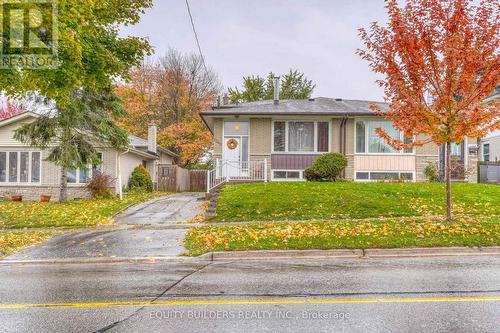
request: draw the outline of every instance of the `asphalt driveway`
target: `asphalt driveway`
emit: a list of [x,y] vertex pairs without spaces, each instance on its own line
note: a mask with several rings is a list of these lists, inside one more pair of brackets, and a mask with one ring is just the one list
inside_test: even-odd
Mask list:
[[191,220],[203,212],[200,206],[203,201],[203,194],[195,193],[179,193],[147,202],[133,207],[119,215],[116,223],[120,225],[140,225],[169,224],[183,222]]
[[178,256],[186,250],[181,243],[184,237],[186,229],[168,227],[173,224],[192,220],[203,211],[200,207],[203,201],[203,194],[191,193],[180,193],[150,201],[128,209],[117,217],[115,227],[110,229],[67,233],[57,236],[45,243],[27,249],[6,259],[11,260],[25,260],[85,258],[130,258],[163,257]]

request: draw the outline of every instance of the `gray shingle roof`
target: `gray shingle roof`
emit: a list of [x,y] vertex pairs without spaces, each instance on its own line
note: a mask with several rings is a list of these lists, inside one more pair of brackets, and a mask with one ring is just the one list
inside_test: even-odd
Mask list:
[[131,146],[138,147],[142,146],[142,147],[146,146],[147,148],[148,144],[148,141],[138,137],[131,135],[129,135],[129,139]]
[[368,107],[372,104],[378,105],[382,109],[387,109],[387,103],[356,100],[346,100],[320,97],[309,100],[281,100],[279,105],[274,105],[274,101],[270,100],[247,103],[236,105],[223,106],[220,108],[215,108],[211,111],[201,113],[206,116],[213,116],[219,114],[246,114],[271,115],[275,114],[304,115],[347,115],[351,116],[362,115],[373,115],[373,111]]

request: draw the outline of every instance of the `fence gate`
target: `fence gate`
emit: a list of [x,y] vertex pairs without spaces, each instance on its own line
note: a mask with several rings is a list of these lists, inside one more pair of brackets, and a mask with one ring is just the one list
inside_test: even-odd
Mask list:
[[500,183],[500,162],[480,162],[479,165],[479,170],[480,182],[483,183]]
[[175,192],[183,192],[187,191],[194,192],[205,192],[207,187],[207,170],[190,170],[174,165],[164,165],[160,164],[158,167],[158,191]]
[[207,188],[207,170],[191,170],[189,171],[190,181],[190,191],[193,192],[205,192]]

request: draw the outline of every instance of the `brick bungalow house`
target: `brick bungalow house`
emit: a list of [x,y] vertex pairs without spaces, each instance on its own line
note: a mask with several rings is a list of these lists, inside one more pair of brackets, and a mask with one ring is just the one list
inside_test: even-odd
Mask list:
[[[231,180],[276,181],[300,181],[304,179],[303,172],[322,154],[329,152],[343,153],[349,161],[344,177],[356,181],[375,181],[391,179],[403,179],[414,182],[427,181],[423,170],[429,162],[438,163],[443,160],[444,149],[432,143],[419,147],[398,151],[394,149],[375,133],[376,128],[383,128],[395,138],[402,138],[401,133],[392,127],[392,123],[374,114],[369,105],[375,103],[368,101],[335,99],[322,97],[308,100],[278,100],[262,101],[233,105],[220,105],[200,115],[214,136],[213,150],[217,165],[212,176],[212,186],[215,179]],[[456,180],[477,182],[477,140],[470,139],[459,145],[453,145],[453,155],[469,172],[466,178]],[[386,108],[387,104],[374,102],[382,108]]]

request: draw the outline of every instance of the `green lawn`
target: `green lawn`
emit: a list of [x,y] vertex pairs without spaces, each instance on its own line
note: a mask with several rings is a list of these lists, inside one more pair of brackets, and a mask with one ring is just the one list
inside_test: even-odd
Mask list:
[[8,255],[13,254],[25,248],[47,240],[55,235],[57,233],[48,231],[46,232],[35,231],[31,232],[12,232],[0,231],[0,258]]
[[[357,183],[351,182],[329,183],[305,183],[262,183],[233,185],[224,187],[218,202],[217,215],[214,220],[219,222],[228,221],[316,220],[345,219],[355,219],[379,217],[418,216],[438,215],[445,214],[445,189],[444,184],[429,183]],[[466,184],[458,183],[453,185],[454,211],[460,215],[475,215],[500,216],[500,186],[483,184]]]
[[54,202],[47,203],[35,202],[0,202],[0,229],[43,228],[57,227],[76,228],[109,224],[114,215],[131,205],[146,201],[159,196],[163,196],[166,194],[155,192],[153,193],[132,193],[126,196],[121,201],[117,198],[109,199],[92,199],[77,201],[69,201],[62,204]]
[[493,246],[500,245],[500,225],[497,218],[469,218],[464,221],[449,223],[434,220],[430,221],[423,218],[413,218],[400,221],[393,219],[384,221],[376,220],[365,221],[317,222],[302,223],[298,222],[269,223],[223,226],[207,226],[191,229],[186,236],[185,243],[190,255],[194,256],[213,251],[267,250],[277,249],[281,250],[292,249],[300,250],[309,249],[357,249],[380,248],[431,247],[464,246]]

